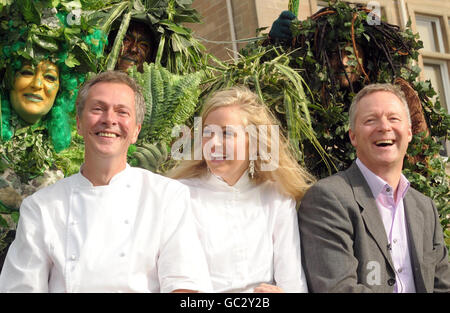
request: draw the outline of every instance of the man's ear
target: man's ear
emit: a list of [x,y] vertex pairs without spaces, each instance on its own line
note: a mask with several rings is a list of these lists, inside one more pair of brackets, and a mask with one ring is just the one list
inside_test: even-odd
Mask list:
[[356,136],[352,130],[350,128],[349,130],[349,137],[352,145],[356,148],[357,144]]
[[138,124],[136,128],[135,133],[132,140],[131,144],[137,143],[136,142],[138,138],[138,136],[141,130],[141,124]]
[[409,125],[408,134],[408,143],[410,143],[412,139],[413,135],[412,134],[412,129],[411,125]]

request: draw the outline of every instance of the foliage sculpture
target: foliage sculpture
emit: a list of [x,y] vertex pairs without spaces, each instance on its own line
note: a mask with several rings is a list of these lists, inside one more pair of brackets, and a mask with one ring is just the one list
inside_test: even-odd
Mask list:
[[182,74],[196,71],[206,64],[203,58],[203,53],[205,49],[202,44],[195,39],[191,34],[191,30],[181,25],[181,23],[200,23],[200,17],[196,10],[191,8],[192,0],[130,0],[126,1],[110,0],[107,5],[97,5],[97,11],[89,16],[90,20],[102,26],[101,30],[108,34],[114,26],[120,22],[115,40],[112,44],[111,50],[106,61],[105,69],[110,70],[115,68],[119,52],[126,32],[131,20],[143,22],[149,25],[149,31],[157,36],[158,45],[155,57],[155,63],[160,64],[173,73]]
[[[84,16],[78,14],[83,8],[81,1],[47,1],[20,0],[7,2],[0,6],[0,101],[1,105],[0,124],[0,228],[0,251],[4,245],[3,239],[8,233],[9,228],[17,222],[19,206],[22,198],[30,194],[38,188],[62,178],[75,158],[79,157],[77,140],[72,140],[75,127],[75,99],[80,85],[89,71],[96,71],[101,61],[106,37],[102,32],[87,22]],[[59,89],[50,111],[43,117],[33,123],[22,118],[12,108],[9,95],[14,82],[25,66],[35,69],[36,65],[42,64],[41,61],[50,62],[57,66],[59,78]],[[67,152],[75,147],[75,153]]]
[[[441,106],[439,99],[432,99],[436,94],[429,81],[424,82],[418,80],[420,69],[416,64],[422,43],[408,27],[403,31],[397,26],[389,24],[379,19],[374,23],[370,11],[363,7],[356,7],[339,1],[333,2],[306,20],[293,22],[291,27],[294,37],[288,49],[293,50],[290,63],[292,67],[303,69],[302,75],[312,91],[311,102],[316,106],[311,112],[311,121],[320,144],[332,158],[333,162],[339,170],[347,168],[356,157],[348,138],[348,109],[354,94],[367,84],[377,82],[389,82],[399,84],[406,93],[412,114],[414,137],[408,149],[408,156],[405,160],[404,173],[414,187],[432,198],[437,204],[444,229],[449,225],[449,181],[445,171],[446,158],[439,157],[443,142],[449,135],[450,117]],[[318,177],[328,176],[331,172],[324,166],[323,159],[309,142],[304,142],[304,152],[307,168],[311,169]],[[449,244],[449,233],[446,229],[447,244]],[[338,59],[338,67],[332,59]],[[344,58],[348,58],[345,69]],[[352,75],[356,75],[357,79],[352,80]]]

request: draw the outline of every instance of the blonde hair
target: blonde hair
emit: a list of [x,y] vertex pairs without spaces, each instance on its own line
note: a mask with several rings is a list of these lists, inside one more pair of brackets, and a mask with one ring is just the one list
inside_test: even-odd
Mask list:
[[[278,186],[280,193],[293,197],[297,201],[301,199],[308,188],[315,182],[315,178],[302,167],[298,163],[294,157],[286,138],[280,131],[279,133],[279,151],[278,166],[275,170],[269,171],[261,171],[263,161],[258,154],[255,163],[254,184],[260,184],[268,181],[272,181]],[[261,125],[275,125],[279,126],[277,119],[271,112],[266,105],[261,102],[258,96],[245,87],[241,86],[237,86],[218,91],[211,95],[204,104],[201,114],[203,124],[209,113],[221,107],[238,106],[241,112],[244,124],[258,126]],[[180,179],[200,177],[207,173],[207,167],[206,162],[202,156],[202,160],[184,160],[176,167],[169,172],[168,176],[175,179]],[[272,151],[271,142],[268,138],[263,138],[267,144],[267,151]],[[257,127],[256,134],[249,133],[249,136],[261,135]]]

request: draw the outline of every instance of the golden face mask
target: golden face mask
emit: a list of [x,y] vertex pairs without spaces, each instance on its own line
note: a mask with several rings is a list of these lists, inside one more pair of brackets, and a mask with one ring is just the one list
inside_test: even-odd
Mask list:
[[31,124],[34,124],[50,111],[54,103],[59,87],[59,69],[55,64],[49,61],[42,61],[36,66],[26,64],[16,73],[13,88],[10,92],[10,98],[13,108],[22,119]]

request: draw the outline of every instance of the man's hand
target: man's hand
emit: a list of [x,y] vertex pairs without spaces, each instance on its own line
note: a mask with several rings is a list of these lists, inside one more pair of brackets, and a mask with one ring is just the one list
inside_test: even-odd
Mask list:
[[271,29],[269,33],[269,37],[274,40],[291,40],[292,38],[292,32],[290,28],[291,22],[291,21],[295,19],[296,17],[292,12],[288,11],[283,11],[278,18],[278,19],[273,22]]
[[284,292],[280,287],[273,285],[263,283],[259,285],[254,289],[254,293],[282,293]]

